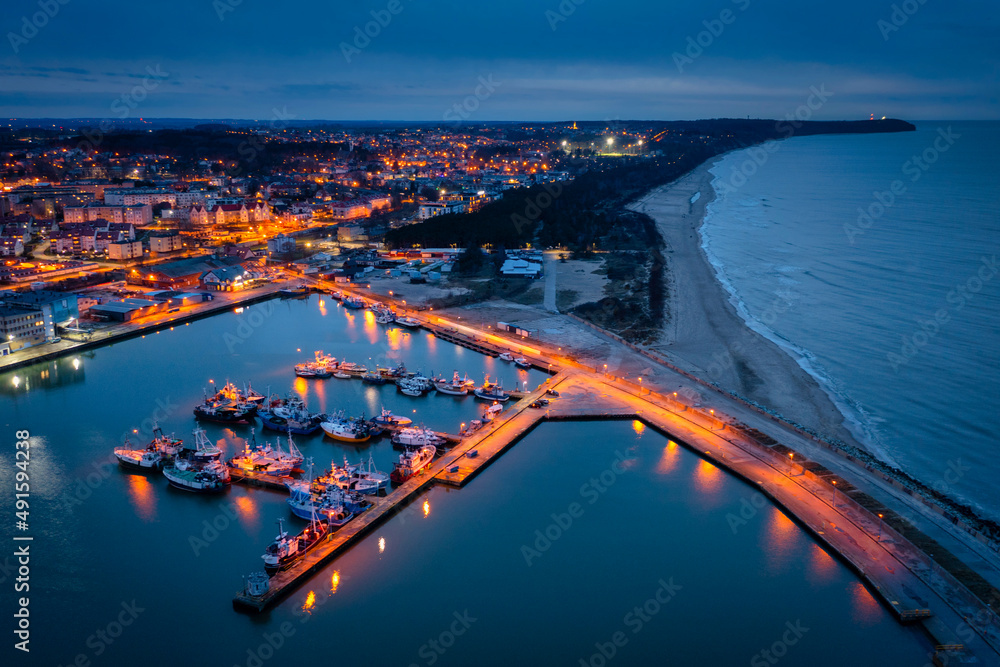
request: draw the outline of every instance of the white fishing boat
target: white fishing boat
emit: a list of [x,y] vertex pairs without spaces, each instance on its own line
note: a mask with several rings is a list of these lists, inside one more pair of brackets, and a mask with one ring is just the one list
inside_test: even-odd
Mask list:
[[506,352],[503,352],[498,355],[501,360],[507,361],[509,362],[514,361],[514,359],[513,355],[509,352],[505,351]]
[[414,318],[407,316],[403,317],[397,317],[395,320],[396,323],[402,326],[409,328],[415,328],[420,326],[420,322]]
[[384,426],[399,426],[404,427],[412,424],[412,419],[395,415],[390,411],[384,407],[382,407],[380,415],[372,419],[377,425]]
[[138,449],[133,447],[126,437],[124,445],[114,449],[114,454],[122,467],[135,470],[146,471],[158,471],[163,467],[165,460],[165,455],[151,445],[145,448]]
[[208,440],[205,430],[198,428],[193,431],[195,447],[190,456],[191,459],[197,462],[218,461],[221,456],[221,450],[215,445]]
[[391,439],[394,444],[401,445],[408,447],[419,447],[427,445],[440,445],[445,442],[444,438],[438,435],[434,431],[422,426],[420,427],[410,427],[401,429],[394,434]]
[[447,395],[464,396],[469,393],[469,389],[465,382],[460,377],[456,370],[451,381],[442,380],[434,382],[434,387],[436,391]]

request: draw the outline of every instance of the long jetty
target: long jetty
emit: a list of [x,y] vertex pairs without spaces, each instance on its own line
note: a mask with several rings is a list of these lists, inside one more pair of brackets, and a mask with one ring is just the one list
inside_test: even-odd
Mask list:
[[[845,482],[843,491],[833,494],[832,473],[808,461],[787,456],[787,451],[761,445],[729,422],[699,408],[646,390],[624,386],[598,373],[565,368],[490,423],[463,440],[425,470],[383,498],[291,568],[272,577],[267,592],[257,597],[241,590],[232,601],[236,608],[261,611],[276,603],[338,555],[409,504],[433,483],[461,488],[541,423],[548,421],[595,419],[632,419],[665,435],[673,445],[686,447],[705,460],[751,483],[857,573],[901,623],[921,623],[936,642],[942,655],[968,654],[1000,657],[1000,633],[991,626],[958,636],[965,619],[993,612],[915,546],[851,497]],[[530,406],[550,388],[561,394],[542,409]]]

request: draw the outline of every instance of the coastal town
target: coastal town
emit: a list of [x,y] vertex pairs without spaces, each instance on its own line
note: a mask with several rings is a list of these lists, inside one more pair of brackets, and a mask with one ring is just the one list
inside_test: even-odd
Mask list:
[[[465,349],[517,379],[513,386],[460,371],[426,374],[395,356],[391,365],[296,347],[297,363],[282,370],[294,390],[287,395],[212,380],[194,409],[193,439],[165,435],[159,424],[116,443],[114,455],[123,472],[194,493],[228,494],[234,484],[279,496],[305,528],[279,522],[278,535],[264,550],[264,571],[245,572],[231,605],[252,614],[274,607],[436,485],[460,489],[541,423],[624,419],[640,435],[647,427],[690,450],[714,471],[722,469],[759,488],[761,503],[774,502],[857,572],[900,624],[917,624],[936,641],[935,661],[993,654],[1000,634],[990,623],[992,584],[958,559],[993,561],[997,526],[843,439],[840,424],[819,433],[810,413],[778,413],[740,385],[720,386],[709,363],[694,364],[660,345],[659,331],[671,317],[683,324],[691,300],[712,302],[715,279],[689,263],[682,278],[668,253],[688,251],[711,191],[707,162],[716,155],[773,138],[773,127],[707,122],[699,124],[602,124],[500,125],[450,131],[435,127],[360,129],[238,127],[124,129],[96,138],[88,128],[10,129],[4,147],[0,289],[0,367],[10,378],[1,391],[18,397],[51,384],[68,358],[79,371],[81,354],[118,341],[170,332],[212,316],[242,316],[278,299],[342,316],[346,327],[363,329],[371,348],[383,338],[400,350],[404,338]],[[412,413],[346,414],[333,395],[323,411],[304,400],[325,397],[326,387],[364,387],[372,401],[407,400]],[[324,442],[365,447],[381,439],[403,453],[386,460],[314,466],[313,455]],[[450,413],[465,397],[482,402],[451,427],[433,429],[413,422],[421,400]],[[811,127],[814,132],[897,132],[907,128],[897,120]],[[187,146],[174,155],[163,148],[198,132],[223,145],[198,156]],[[238,328],[220,337],[231,358],[252,346]],[[256,421],[281,437],[273,444],[256,444]],[[734,535],[758,509],[729,517]],[[788,373],[787,393],[808,392]],[[545,548],[521,548],[529,565]],[[290,346],[303,332],[292,327],[282,335]]]
[[[641,152],[645,134],[620,129],[580,130],[573,124],[556,128],[506,127],[451,132],[435,129],[360,130],[214,127],[209,134],[239,152],[253,151],[249,161],[197,158],[185,149],[174,154],[145,152],[145,137],[124,130],[97,139],[85,128],[9,129],[3,134],[4,162],[0,170],[0,283],[5,284],[0,297],[0,357],[69,339],[88,339],[110,323],[131,322],[162,312],[175,312],[212,297],[212,292],[238,292],[306,275],[346,283],[389,275],[414,283],[445,283],[461,248],[388,248],[384,241],[388,231],[439,216],[472,214],[514,189],[567,182],[588,165],[586,155]],[[498,271],[502,275],[537,279],[542,273],[540,258],[529,245],[510,249]],[[116,146],[132,138],[131,151]]]

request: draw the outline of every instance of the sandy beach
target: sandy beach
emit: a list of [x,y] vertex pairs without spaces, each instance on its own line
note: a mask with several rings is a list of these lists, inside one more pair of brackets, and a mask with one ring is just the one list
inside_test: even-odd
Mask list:
[[858,444],[844,424],[844,416],[814,378],[804,371],[788,353],[748,327],[738,314],[702,248],[700,231],[708,204],[715,198],[709,170],[718,159],[708,161],[680,179],[654,190],[630,206],[634,210],[645,213],[654,219],[666,244],[669,292],[666,321],[661,339],[651,347],[678,366],[707,380],[776,411],[788,419],[849,443]]

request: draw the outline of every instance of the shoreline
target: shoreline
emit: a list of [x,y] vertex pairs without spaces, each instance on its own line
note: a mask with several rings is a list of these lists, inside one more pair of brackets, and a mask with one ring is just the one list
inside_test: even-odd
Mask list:
[[870,453],[872,448],[857,439],[849,424],[852,416],[846,413],[817,379],[804,368],[792,352],[751,327],[734,306],[731,295],[705,250],[702,230],[710,204],[716,199],[710,171],[724,156],[714,156],[674,182],[656,188],[627,207],[652,217],[664,242],[668,276],[667,319],[660,339],[649,347],[686,371],[775,412],[783,418]]

